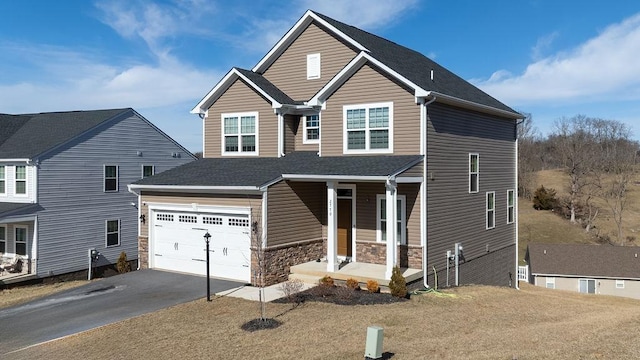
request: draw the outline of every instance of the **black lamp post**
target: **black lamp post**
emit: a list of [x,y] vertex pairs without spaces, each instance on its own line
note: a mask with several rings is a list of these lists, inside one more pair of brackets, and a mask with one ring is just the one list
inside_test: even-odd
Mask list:
[[204,234],[204,238],[206,243],[206,267],[207,291],[207,301],[209,302],[211,301],[210,294],[210,282],[209,278],[210,274],[209,259],[209,243],[211,236],[208,231]]

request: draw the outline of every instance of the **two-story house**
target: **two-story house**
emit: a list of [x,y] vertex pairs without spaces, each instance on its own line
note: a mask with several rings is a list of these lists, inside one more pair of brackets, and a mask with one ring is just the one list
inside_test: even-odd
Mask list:
[[418,270],[432,285],[434,270],[443,272],[448,261],[447,254],[457,242],[464,247],[464,259],[459,268],[460,283],[515,284],[517,244],[516,155],[516,127],[521,115],[418,52],[309,10],[251,70],[232,68],[193,109],[203,120],[204,159],[134,183],[129,188],[141,197],[141,211],[150,221],[140,229],[141,266],[204,274],[204,234],[211,234],[211,275],[255,283],[258,250],[263,250],[267,284],[286,280],[291,266],[316,260],[329,275],[339,274],[345,264],[375,264],[382,268],[383,278],[389,279],[394,266]]
[[139,218],[137,207],[137,197],[127,191],[127,185],[139,179],[193,161],[193,155],[132,109],[113,109],[109,110],[60,112],[14,115],[0,115],[0,256],[7,258],[21,257],[24,261],[22,271],[28,277],[46,277],[88,269],[89,249],[96,249],[101,255],[95,265],[100,266],[115,263],[123,250],[130,260],[137,258],[137,233]]

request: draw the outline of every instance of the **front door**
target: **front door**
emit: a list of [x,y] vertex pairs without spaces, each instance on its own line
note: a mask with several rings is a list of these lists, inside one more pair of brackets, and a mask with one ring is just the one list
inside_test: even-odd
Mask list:
[[338,218],[337,241],[337,255],[344,257],[352,257],[352,199],[338,199],[338,208],[337,212]]

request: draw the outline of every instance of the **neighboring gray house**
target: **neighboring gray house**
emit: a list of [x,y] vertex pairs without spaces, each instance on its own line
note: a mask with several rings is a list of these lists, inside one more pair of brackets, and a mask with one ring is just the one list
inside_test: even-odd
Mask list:
[[640,299],[640,248],[633,246],[592,245],[582,244],[529,244],[527,250],[525,258],[529,267],[529,282],[535,285],[548,288],[575,291],[583,293],[588,293],[619,296]]
[[0,255],[6,259],[18,255],[24,259],[23,274],[44,277],[88,269],[88,249],[94,248],[102,254],[97,265],[114,264],[123,250],[130,259],[137,259],[137,233],[139,218],[136,197],[127,191],[127,185],[142,178],[193,161],[193,155],[132,109],[114,109],[108,110],[60,112],[16,115],[0,114]]
[[435,268],[440,272],[439,281],[444,284],[447,251],[454,251],[454,243],[463,244],[465,261],[460,268],[460,284],[476,283],[515,286],[517,270],[516,126],[522,115],[418,52],[309,10],[251,70],[232,68],[191,111],[203,118],[204,159],[134,183],[129,188],[141,197],[141,211],[151,221],[140,226],[140,266],[204,274],[203,257],[203,236],[208,230],[213,245],[211,275],[257,283],[256,243],[251,244],[250,233],[255,233],[266,252],[267,284],[286,280],[292,266],[303,263],[316,265],[321,273],[339,278],[352,268],[368,269],[361,277],[388,280],[396,264],[414,279],[425,271],[432,286]]

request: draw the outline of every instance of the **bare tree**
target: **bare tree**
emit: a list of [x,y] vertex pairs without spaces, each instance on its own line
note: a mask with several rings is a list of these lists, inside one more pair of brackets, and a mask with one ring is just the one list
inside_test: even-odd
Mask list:
[[533,120],[531,114],[525,114],[524,120],[518,124],[517,132],[518,142],[518,196],[528,199],[532,199],[533,193],[533,189],[535,186],[535,171],[537,171],[536,161],[538,154],[537,150],[539,139],[537,130],[533,125]]
[[260,319],[264,321],[266,319],[266,301],[264,293],[266,268],[264,238],[263,240],[262,231],[257,221],[253,221],[251,228],[251,244],[253,249],[252,253],[255,258],[255,264],[257,266],[253,269],[254,273],[254,281],[259,289]]

